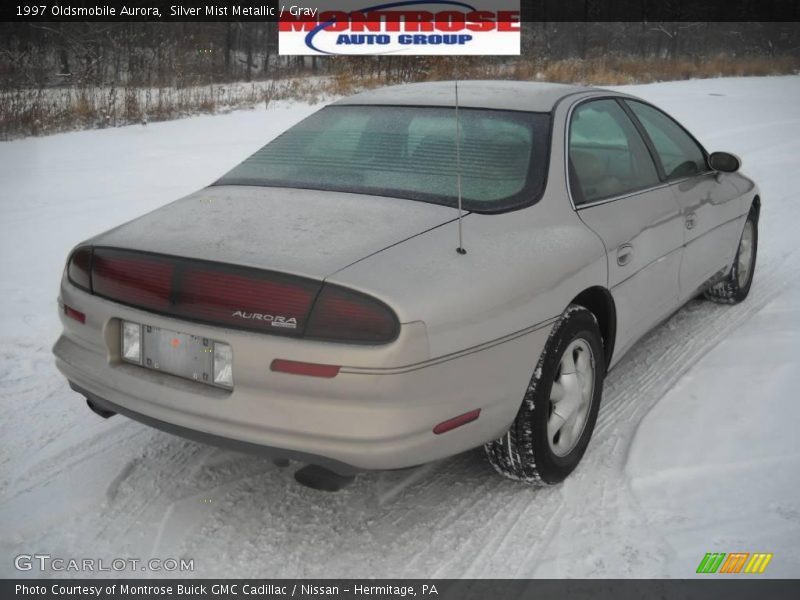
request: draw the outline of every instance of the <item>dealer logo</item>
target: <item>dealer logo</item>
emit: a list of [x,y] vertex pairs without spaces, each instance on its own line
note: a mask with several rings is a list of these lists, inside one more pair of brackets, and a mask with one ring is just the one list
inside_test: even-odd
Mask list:
[[350,11],[340,10],[319,11],[315,10],[293,10],[294,6],[281,11],[279,22],[279,53],[286,55],[520,55],[520,19],[519,2],[495,2],[475,1],[468,3],[455,0],[403,0],[369,6]]

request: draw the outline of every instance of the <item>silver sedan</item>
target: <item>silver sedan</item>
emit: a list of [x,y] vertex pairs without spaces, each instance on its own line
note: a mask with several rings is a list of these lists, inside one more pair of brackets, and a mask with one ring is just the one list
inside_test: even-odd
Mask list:
[[496,471],[515,480],[549,484],[561,481],[577,466],[590,440],[600,404],[604,376],[646,332],[696,295],[731,304],[747,297],[754,273],[760,200],[756,184],[739,172],[740,159],[725,152],[708,153],[678,122],[646,101],[601,89],[538,83],[472,81],[413,84],[370,91],[330,104],[273,140],[209,187],[79,244],[69,257],[59,291],[63,333],[54,348],[58,368],[98,415],[119,413],[181,436],[308,463],[297,479],[324,489],[334,489],[359,469],[403,469],[483,445]]

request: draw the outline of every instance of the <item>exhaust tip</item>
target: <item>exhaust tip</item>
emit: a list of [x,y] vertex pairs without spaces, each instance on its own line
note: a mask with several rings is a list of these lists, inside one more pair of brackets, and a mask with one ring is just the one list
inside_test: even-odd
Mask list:
[[303,486],[320,491],[333,492],[339,491],[354,481],[355,475],[342,475],[320,466],[316,465],[308,465],[295,472],[294,476],[296,481]]
[[105,419],[107,419],[117,414],[117,413],[102,408],[96,404],[91,400],[87,398],[86,401],[88,407],[96,414]]

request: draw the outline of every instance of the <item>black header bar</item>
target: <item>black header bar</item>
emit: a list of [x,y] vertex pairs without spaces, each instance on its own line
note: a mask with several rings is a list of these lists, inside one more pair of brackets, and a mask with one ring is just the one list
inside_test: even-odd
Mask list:
[[[0,21],[15,22],[120,22],[129,21],[154,22],[275,21],[279,19],[282,11],[287,12],[293,9],[317,9],[321,13],[327,11],[353,11],[388,3],[388,0],[326,0],[287,2],[280,0],[126,0],[4,0],[0,4]],[[521,21],[532,22],[643,22],[685,22],[800,22],[800,1],[791,0],[521,0]],[[424,7],[409,4],[409,10]]]

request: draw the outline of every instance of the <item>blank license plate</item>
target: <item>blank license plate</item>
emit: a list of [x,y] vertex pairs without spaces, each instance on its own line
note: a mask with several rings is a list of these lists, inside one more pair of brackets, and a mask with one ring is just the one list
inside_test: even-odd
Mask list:
[[145,367],[201,382],[213,384],[213,343],[211,339],[173,331],[166,329],[145,325],[143,329],[142,349],[143,353],[143,359],[142,363]]

